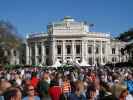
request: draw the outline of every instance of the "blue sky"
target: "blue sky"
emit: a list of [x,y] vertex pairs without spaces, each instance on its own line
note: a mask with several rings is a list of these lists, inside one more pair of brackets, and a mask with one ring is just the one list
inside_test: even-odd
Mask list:
[[80,21],[89,21],[87,22],[92,23],[95,25],[92,30],[92,31],[101,32],[110,32],[112,35],[116,36],[120,33],[128,30],[129,28],[133,27],[133,0],[0,0],[0,19],[8,20],[9,21],[17,28],[18,32],[21,36],[25,37],[27,33],[34,32],[45,32],[47,31],[46,27],[48,23],[54,21],[59,20],[65,16],[71,16],[75,18]]

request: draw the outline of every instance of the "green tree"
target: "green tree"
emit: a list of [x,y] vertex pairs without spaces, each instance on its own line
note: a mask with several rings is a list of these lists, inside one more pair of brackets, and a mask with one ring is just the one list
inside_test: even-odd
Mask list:
[[128,31],[121,33],[120,34],[117,38],[117,39],[127,42],[129,42],[133,40],[133,28],[129,29]]
[[17,32],[15,28],[11,23],[6,21],[0,20],[0,64],[3,64],[8,63],[9,56],[7,57],[8,56],[4,54],[6,53],[6,54],[10,55],[10,50],[13,49],[18,49],[20,45],[21,41],[21,39],[17,34]]
[[120,34],[117,38],[118,39],[122,41],[128,42],[127,43],[127,44],[125,48],[124,49],[129,55],[131,58],[130,60],[132,60],[133,56],[132,58],[133,54],[133,28],[130,28],[129,30]]

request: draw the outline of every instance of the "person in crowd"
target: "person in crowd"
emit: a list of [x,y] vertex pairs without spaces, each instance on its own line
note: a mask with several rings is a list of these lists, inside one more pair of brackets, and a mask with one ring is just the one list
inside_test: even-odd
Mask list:
[[116,96],[112,94],[111,89],[111,88],[110,84],[104,83],[106,82],[101,82],[100,85],[101,83],[100,87],[99,94],[96,98],[96,100],[117,100]]
[[126,98],[128,95],[128,91],[127,90],[123,90],[120,95],[119,98],[119,100],[126,100]]
[[88,87],[86,94],[87,99],[90,100],[96,100],[96,87],[93,85],[92,85]]
[[68,98],[71,92],[71,87],[70,82],[67,77],[68,76],[64,76],[63,83],[62,87],[64,96],[66,96],[66,98]]
[[21,100],[39,100],[41,99],[37,96],[35,96],[35,90],[34,86],[30,85],[28,85],[27,88],[27,96],[26,96]]
[[55,80],[51,80],[49,91],[49,94],[52,100],[60,100],[60,97],[62,93],[62,89],[59,85],[57,80],[53,79]]
[[17,86],[21,86],[22,82],[22,80],[19,74],[16,74],[15,77],[15,82]]
[[129,93],[133,95],[133,74],[129,73],[127,76],[127,80],[126,78],[125,82],[126,83]]
[[19,88],[12,88],[14,87],[10,88],[6,91],[4,93],[4,100],[22,100],[22,96],[21,92]]
[[12,87],[12,84],[6,80],[1,80],[0,83],[0,95],[2,95],[8,88]]
[[126,95],[126,100],[133,100],[133,97],[131,93],[130,95],[129,91],[127,97]]
[[63,80],[62,76],[63,78],[62,73],[57,73],[56,77],[59,84],[59,87],[60,85],[62,88]]
[[75,92],[71,94],[70,93],[69,100],[86,100],[85,96],[82,94],[84,90],[84,85],[82,81],[78,80],[77,80],[75,84]]
[[127,88],[125,85],[121,84],[121,83],[119,79],[115,79],[114,82],[114,83],[111,88],[113,90],[111,90],[113,95],[117,98],[119,98],[120,93]]
[[49,73],[45,73],[44,71],[44,73],[41,80],[40,81],[38,85],[38,91],[41,98],[42,99],[44,100],[49,98],[48,89],[50,84],[48,83],[50,83],[49,80],[50,80],[48,74]]
[[35,72],[32,73],[31,84],[35,87],[33,88],[37,88],[37,86],[39,82],[39,80],[36,75],[38,74]]
[[4,92],[8,90],[8,88],[10,88],[12,86],[11,83],[5,80],[1,80],[0,83],[0,100],[4,100]]
[[[4,93],[8,90],[10,90],[9,88],[14,86],[15,85],[19,86],[20,87],[22,91],[23,97],[26,97],[28,93],[32,93],[34,94],[33,98],[35,96],[36,92],[34,91],[28,92],[27,86],[31,85],[32,83],[34,90],[37,89],[37,95],[39,95],[41,99],[42,100],[50,100],[50,98],[56,98],[57,95],[58,99],[60,94],[61,94],[60,99],[63,100],[61,97],[69,97],[63,99],[73,100],[79,100],[90,99],[90,98],[98,100],[116,100],[120,98],[120,97],[123,98],[123,95],[119,96],[121,95],[123,90],[127,89],[128,93],[127,97],[126,95],[126,100],[133,100],[132,91],[133,93],[133,68],[123,67],[122,68],[105,66],[99,67],[101,66],[94,67],[96,66],[84,67],[77,67],[73,66],[69,68],[61,67],[63,68],[45,68],[33,67],[35,68],[28,66],[30,67],[24,68],[26,67],[20,68],[14,68],[9,70],[5,69],[0,69],[0,93],[1,97],[4,97]],[[60,87],[62,87],[62,91],[61,92]],[[15,99],[15,96],[11,97]],[[58,92],[53,92],[53,91],[57,91]],[[36,73],[36,75],[34,74],[32,73]],[[57,83],[55,82],[53,81],[57,81]]]

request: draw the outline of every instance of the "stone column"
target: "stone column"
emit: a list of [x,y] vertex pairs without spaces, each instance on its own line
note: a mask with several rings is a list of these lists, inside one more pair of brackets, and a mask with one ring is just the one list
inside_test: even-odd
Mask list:
[[16,63],[19,64],[20,64],[20,54],[18,50],[16,52]]
[[103,56],[102,53],[103,55],[102,48],[103,48],[102,44],[103,46],[102,41],[100,41],[100,54],[101,64],[103,64]]
[[86,39],[85,44],[85,59],[88,63],[88,59],[87,61],[88,57],[88,41]]
[[72,44],[72,59],[74,62],[75,58],[75,41],[73,39]]
[[52,56],[53,64],[54,64],[56,60],[55,56],[56,54],[56,50],[55,45],[56,47],[56,41],[53,40],[52,43]]
[[[105,61],[107,64],[110,60],[109,61],[110,57],[111,52],[112,54],[111,46],[110,42],[106,41],[105,46]],[[112,59],[111,60],[112,62]]]
[[38,64],[38,49],[36,41],[35,44],[35,64]]
[[14,64],[14,58],[15,60],[13,53],[14,53],[14,49],[11,49],[10,51],[10,55],[11,59],[10,60],[10,64]]
[[118,50],[119,62],[121,62],[122,58],[121,51],[121,47],[119,47]]
[[32,55],[33,57],[32,52],[32,48],[30,44],[29,47],[29,63],[31,66],[32,62]]
[[93,46],[93,64],[96,65],[95,59],[96,57],[95,58],[96,46],[95,47],[96,44],[94,39]]
[[85,50],[84,46],[85,47],[84,43],[85,43],[83,39],[82,41],[82,45],[81,43],[82,49],[82,61],[85,60],[85,54],[84,56]]
[[44,42],[42,42],[41,45],[41,49],[42,53],[41,51],[42,55],[41,58],[42,56],[41,60],[42,62],[40,63],[45,64],[46,64],[46,60],[45,56],[46,58],[45,49]]
[[30,45],[26,44],[26,63],[27,65],[30,64],[30,53],[29,46]]
[[63,64],[65,61],[66,50],[65,45],[65,40],[63,40],[62,45],[62,56]]

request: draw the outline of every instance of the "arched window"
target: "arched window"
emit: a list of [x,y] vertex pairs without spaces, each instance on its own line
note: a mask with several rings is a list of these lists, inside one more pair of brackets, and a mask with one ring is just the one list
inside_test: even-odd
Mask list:
[[16,56],[17,52],[16,54],[16,50],[13,51],[14,56]]
[[115,54],[116,51],[115,48],[112,48],[112,54]]
[[121,48],[121,54],[124,55],[124,50],[125,49]]

